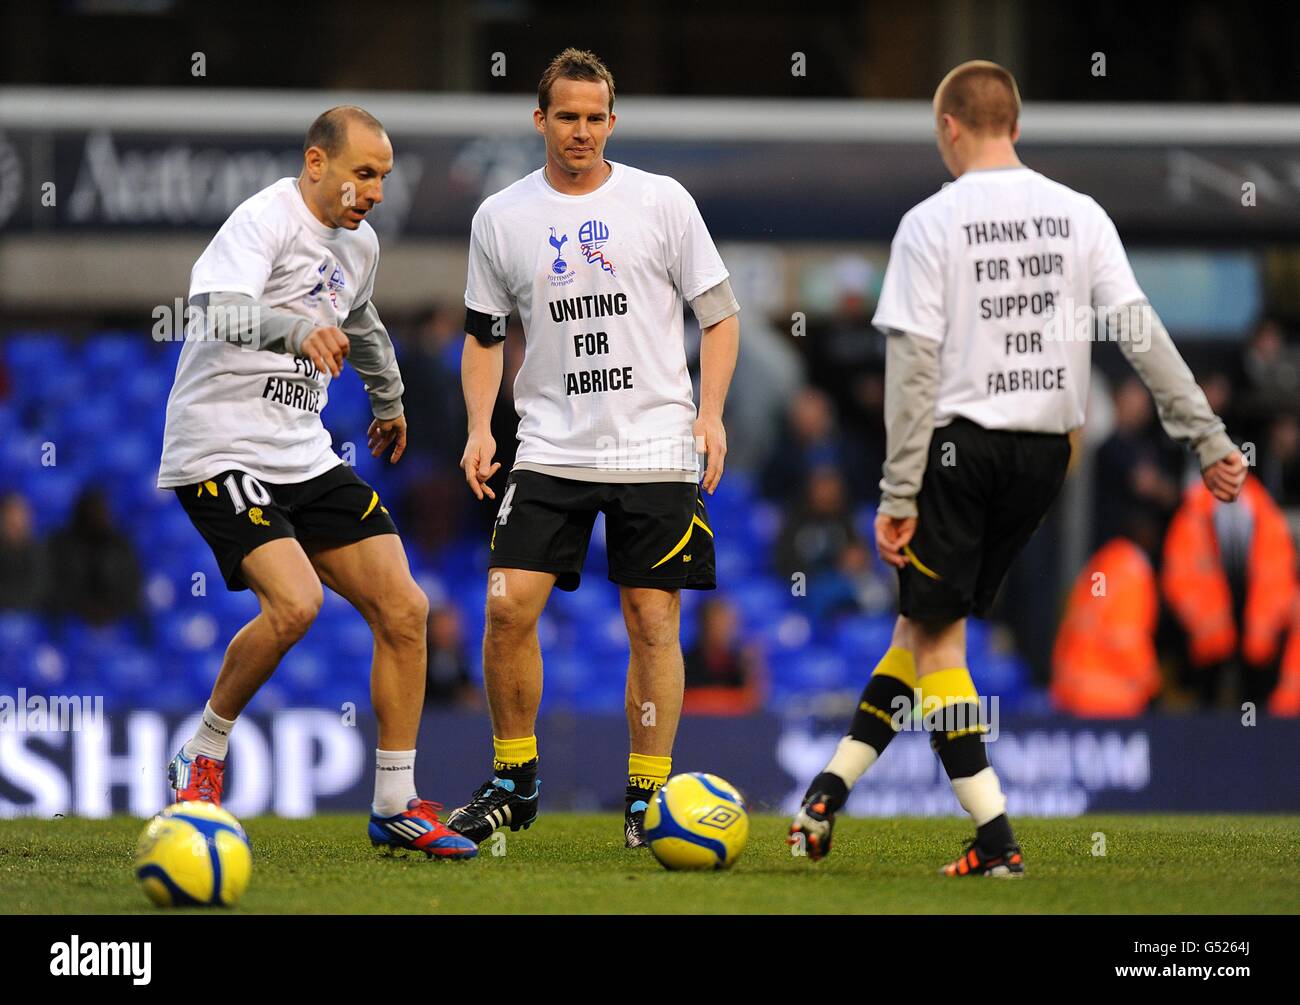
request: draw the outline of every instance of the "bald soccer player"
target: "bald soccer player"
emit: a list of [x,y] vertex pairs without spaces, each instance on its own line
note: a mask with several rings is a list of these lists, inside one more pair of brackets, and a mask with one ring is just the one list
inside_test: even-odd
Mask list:
[[372,454],[398,461],[407,443],[401,379],[393,347],[372,300],[379,255],[378,239],[365,217],[383,199],[383,180],[393,168],[393,149],[380,122],[359,107],[340,106],[321,114],[307,131],[301,175],[280,179],[237,207],[193,266],[188,302],[204,324],[189,325],[169,399],[158,487],[172,489],[213,552],[229,590],[253,590],[261,610],[231,641],[197,730],[171,762],[168,775],[177,800],[222,801],[229,738],[240,713],[317,616],[326,584],[349,601],[368,621],[375,639],[370,691],[378,724],[374,799],[368,834],[373,845],[417,850],[438,858],[473,858],[477,846],[440,823],[433,804],[416,796],[415,749],[425,681],[427,600],[411,576],[398,531],[376,492],[336,455],[321,420],[329,385],[347,358],[366,384],[374,418],[367,433]]
[[960,857],[941,869],[947,876],[1023,876],[1025,861],[1006,814],[1006,801],[984,746],[987,731],[966,659],[965,618],[987,614],[1009,565],[1035,531],[1062,486],[1070,455],[1069,432],[1084,424],[1094,317],[1121,349],[1155,398],[1165,431],[1197,453],[1206,486],[1225,503],[1237,498],[1246,467],[1136,282],[1113,223],[1097,202],[1024,166],[1015,155],[1021,99],[1013,76],[999,65],[977,60],[955,67],[939,85],[933,103],[938,151],[955,181],[905,214],[895,235],[874,325],[887,335],[886,390],[887,456],[875,529],[880,557],[899,569],[900,607],[891,646],[873,671],[850,728],[825,770],[812,780],[789,837],[815,861],[829,853],[834,819],[852,788],[900,729],[909,727],[918,694],[924,728],[977,832]]

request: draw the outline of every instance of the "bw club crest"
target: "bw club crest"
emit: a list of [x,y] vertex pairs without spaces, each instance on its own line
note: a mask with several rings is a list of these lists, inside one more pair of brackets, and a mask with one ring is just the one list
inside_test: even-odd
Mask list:
[[607,225],[598,220],[589,220],[583,224],[579,230],[579,248],[587,262],[598,267],[611,275],[616,275],[614,263],[607,258],[601,250],[610,237],[610,231]]

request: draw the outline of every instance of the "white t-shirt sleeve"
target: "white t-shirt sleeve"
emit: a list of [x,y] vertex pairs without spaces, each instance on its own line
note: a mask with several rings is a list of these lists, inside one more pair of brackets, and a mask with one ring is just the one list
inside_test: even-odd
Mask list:
[[513,308],[513,300],[499,270],[494,252],[491,230],[481,207],[472,220],[465,301],[466,308],[497,317],[508,316]]
[[[673,218],[677,221],[672,229],[681,228],[680,238],[668,245],[668,269],[675,287],[684,300],[688,302],[721,283],[729,275],[693,198],[680,184],[673,183],[679,202]],[[673,242],[674,235],[670,232],[668,241]]]
[[1136,280],[1114,223],[1103,209],[1094,202],[1098,216],[1096,237],[1091,253],[1091,300],[1093,308],[1106,307],[1120,307],[1146,298]]
[[894,238],[878,304],[872,324],[886,335],[892,332],[908,332],[943,342],[947,332],[944,283],[945,267],[942,244],[929,238],[917,215],[911,212],[904,217]]
[[189,297],[220,291],[240,293],[260,302],[277,257],[279,242],[277,231],[268,218],[245,213],[229,218],[197,261],[192,271]]

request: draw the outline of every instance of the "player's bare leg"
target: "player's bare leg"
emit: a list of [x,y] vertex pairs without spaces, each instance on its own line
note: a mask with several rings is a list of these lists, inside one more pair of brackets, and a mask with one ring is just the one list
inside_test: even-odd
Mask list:
[[424,695],[427,653],[425,636],[429,601],[412,577],[400,538],[393,534],[382,534],[343,545],[309,547],[310,559],[322,581],[350,602],[370,624],[374,639],[370,694],[378,725],[379,748],[387,750],[407,750],[415,747]]
[[644,815],[649,801],[671,774],[671,755],[681,714],[684,684],[684,663],[680,645],[680,591],[649,588],[622,587],[619,592],[629,639],[630,655],[626,694],[626,712],[631,740],[625,806],[625,842],[628,847],[644,847]]
[[496,828],[508,825],[513,830],[530,827],[538,812],[538,757],[535,727],[542,691],[542,663],[536,625],[556,580],[555,574],[507,568],[490,568],[483,650],[484,681],[493,729],[493,777],[478,788],[467,803],[449,815],[448,825],[476,842],[483,842]]
[[200,800],[220,804],[224,782],[224,769],[230,734],[236,720],[291,647],[309,630],[324,599],[321,584],[302,548],[294,538],[280,538],[257,547],[243,559],[239,571],[258,598],[262,610],[231,639],[198,730],[171,762],[168,773],[177,801]]
[[291,538],[281,538],[258,547],[244,558],[239,570],[260,602],[261,611],[237,633],[228,646],[209,702],[215,712],[228,719],[235,719],[274,671],[285,654],[311,627],[323,601],[321,584],[299,542]]
[[542,661],[537,632],[538,621],[557,578],[553,574],[526,570],[494,568],[490,570],[483,649],[484,681],[494,735],[502,739],[518,739],[533,736],[542,692]]
[[381,534],[345,544],[308,546],[309,559],[322,581],[350,602],[369,623],[374,639],[370,694],[378,725],[375,795],[368,832],[373,845],[416,849],[431,857],[454,859],[474,857],[478,849],[437,819],[440,805],[418,798],[414,770],[418,730],[424,695],[427,654],[425,636],[428,613],[428,599],[412,578],[401,539],[395,534]]

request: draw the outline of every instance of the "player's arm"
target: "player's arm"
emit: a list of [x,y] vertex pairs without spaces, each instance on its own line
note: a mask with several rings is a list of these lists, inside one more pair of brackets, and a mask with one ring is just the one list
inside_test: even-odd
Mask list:
[[894,332],[887,336],[884,413],[886,430],[886,455],[880,487],[882,495],[876,519],[877,548],[883,561],[901,568],[908,563],[902,549],[909,543],[914,532],[918,510],[916,502],[925,472],[934,422],[935,405],[939,383],[941,343],[933,338],[905,332]]
[[466,336],[462,352],[461,376],[468,420],[467,441],[460,465],[469,486],[478,499],[497,498],[487,482],[500,468],[500,462],[493,462],[496,445],[490,430],[493,408],[499,392],[503,371],[504,346],[507,316],[488,314],[468,307],[465,325]]
[[349,344],[348,358],[353,368],[361,377],[368,394],[374,419],[368,430],[368,443],[372,456],[379,457],[393,444],[390,463],[396,463],[405,451],[407,430],[402,401],[403,385],[394,347],[372,300],[368,301],[352,310],[342,327]]
[[338,377],[344,359],[348,354],[348,339],[341,329],[332,326],[318,327],[309,319],[285,310],[266,306],[244,293],[229,291],[196,294],[190,301],[191,307],[204,313],[206,338],[242,345],[251,350],[276,352],[309,358],[322,370]]
[[1113,310],[1106,319],[1107,331],[1114,333],[1123,354],[1153,396],[1162,426],[1170,438],[1195,450],[1206,486],[1217,499],[1226,502],[1235,500],[1245,480],[1246,468],[1243,458],[1226,433],[1224,423],[1214,412],[1156,313],[1148,302],[1141,301]]
[[700,403],[699,414],[693,430],[698,450],[702,448],[708,459],[702,487],[710,494],[714,492],[722,476],[726,451],[726,434],[722,419],[725,402],[738,358],[740,329],[738,313],[740,309],[728,279],[690,301],[701,328],[702,336],[700,354]]

